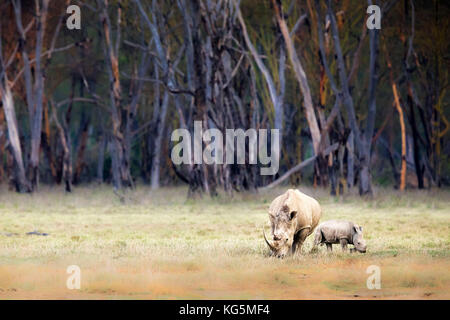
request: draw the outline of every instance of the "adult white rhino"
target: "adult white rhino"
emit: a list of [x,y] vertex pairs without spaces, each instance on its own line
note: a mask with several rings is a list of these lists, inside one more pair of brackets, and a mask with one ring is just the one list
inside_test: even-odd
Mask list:
[[294,254],[297,250],[299,252],[303,243],[308,236],[311,235],[318,224],[321,217],[321,208],[318,202],[313,198],[295,189],[290,189],[273,200],[269,208],[269,216],[271,225],[272,241],[268,240],[264,231],[264,237],[267,244],[275,256],[279,257],[283,257],[290,253]]

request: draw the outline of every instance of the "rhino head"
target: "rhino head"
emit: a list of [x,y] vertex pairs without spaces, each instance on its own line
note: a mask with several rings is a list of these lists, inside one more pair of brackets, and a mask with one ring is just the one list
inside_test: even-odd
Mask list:
[[366,251],[366,243],[364,239],[363,238],[363,228],[360,226],[355,224],[352,229],[352,238],[353,244],[357,252],[365,253]]
[[273,239],[269,242],[264,231],[264,236],[265,240],[271,251],[273,255],[281,258],[285,256],[289,253],[292,246],[297,225],[297,219],[295,219],[298,212],[287,203],[286,203],[277,208],[272,208],[269,210],[269,214]]

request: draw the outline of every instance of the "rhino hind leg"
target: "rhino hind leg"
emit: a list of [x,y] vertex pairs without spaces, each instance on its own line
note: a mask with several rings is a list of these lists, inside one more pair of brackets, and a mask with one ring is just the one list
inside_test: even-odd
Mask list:
[[330,243],[326,243],[327,249],[327,251],[331,252],[332,250],[332,244]]

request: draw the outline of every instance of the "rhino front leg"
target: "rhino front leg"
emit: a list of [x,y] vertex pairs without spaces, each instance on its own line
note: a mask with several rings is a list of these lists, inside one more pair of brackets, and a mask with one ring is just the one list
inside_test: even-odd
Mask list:
[[330,243],[326,243],[327,249],[327,251],[331,252],[332,250],[332,244]]
[[301,252],[301,248],[305,240],[309,233],[309,228],[305,229],[303,229],[298,232],[294,237],[294,239],[292,247],[292,253],[294,256],[296,252],[299,253]]
[[347,251],[347,249],[348,241],[345,239],[340,239],[340,243],[343,251]]

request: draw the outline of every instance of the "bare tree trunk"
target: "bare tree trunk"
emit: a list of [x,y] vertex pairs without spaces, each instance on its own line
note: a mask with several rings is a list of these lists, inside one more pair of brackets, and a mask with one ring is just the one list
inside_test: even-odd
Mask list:
[[[136,117],[142,92],[143,84],[143,79],[146,73],[149,66],[150,60],[150,54],[149,56],[145,50],[141,54],[140,62],[138,67],[138,71],[136,72],[137,80],[135,81],[132,80],[132,84],[130,90],[130,95],[132,95],[131,101],[127,113],[127,119],[125,131],[126,155],[125,155],[128,163],[131,163],[131,147],[132,143],[133,135],[132,129],[136,122]],[[144,46],[144,34],[141,39]]]
[[[376,110],[376,97],[377,73],[378,40],[378,29],[373,29],[368,31],[370,35],[370,59],[369,66],[370,72],[369,77],[369,84],[368,111],[365,128],[363,144],[364,149],[363,151],[363,155],[360,160],[360,194],[372,194],[370,166],[372,138],[374,133]],[[368,4],[371,5],[373,1],[368,0]]]
[[349,119],[350,126],[353,132],[356,145],[360,158],[364,149],[362,144],[360,132],[359,127],[357,123],[353,100],[350,91],[349,87],[348,80],[346,73],[344,60],[340,44],[339,35],[335,15],[331,7],[331,2],[332,1],[328,0],[328,14],[330,18],[330,22],[337,60],[338,69],[339,77],[341,82],[344,104],[346,106],[347,112]]
[[[360,179],[359,189],[360,195],[368,194],[372,194],[370,168],[370,160],[371,146],[375,120],[376,110],[375,92],[377,79],[376,70],[376,63],[378,51],[378,30],[370,30],[370,72],[369,95],[369,111],[366,123],[366,129],[363,137],[360,132],[356,117],[353,99],[350,93],[349,82],[346,71],[344,59],[340,43],[339,34],[335,15],[332,9],[332,1],[328,0],[327,5],[333,39],[337,61],[339,77],[342,88],[343,99],[346,108],[350,126],[358,152],[358,156],[360,167],[359,173]],[[372,2],[369,0],[369,5]],[[316,4],[318,7],[318,0]]]
[[8,180],[8,187],[10,191],[12,190],[16,190],[16,192],[21,192],[18,188],[17,179],[17,175],[15,172],[15,162],[12,150],[11,144],[7,144],[9,145],[6,148],[6,172]]
[[355,153],[354,146],[354,141],[353,132],[350,132],[350,134],[347,143],[347,185],[349,189],[353,188],[354,184],[354,157]]
[[51,139],[50,122],[48,108],[48,102],[44,100],[43,120],[44,126],[42,132],[42,147],[47,157],[51,175],[54,182],[58,181],[57,180],[57,172],[55,160],[53,154],[51,147]]
[[117,145],[114,140],[110,140],[109,143],[109,151],[111,158],[111,171],[113,183],[115,191],[118,190],[122,189],[122,180],[120,176],[120,170],[119,165],[120,161],[118,156],[117,155]]
[[78,144],[76,160],[75,165],[75,170],[73,178],[73,183],[78,184],[80,180],[81,176],[83,170],[85,165],[84,160],[84,155],[88,138],[88,132],[90,120],[88,116],[83,112],[81,116],[80,125],[80,129],[78,135]]
[[[1,27],[1,22],[0,24],[0,96],[7,127],[9,144],[7,152],[7,168],[10,182],[13,181],[17,192],[30,192],[31,190],[30,185],[26,177],[19,134],[17,118],[16,116],[14,103],[6,72],[6,67],[3,55]],[[13,157],[16,169],[16,170],[13,169],[14,165],[12,162]]]
[[28,53],[26,49],[26,34],[25,29],[22,22],[22,11],[21,0],[11,0],[14,8],[16,23],[19,34],[19,47],[24,67],[24,81],[26,93],[26,98],[29,115],[30,123],[30,128],[34,127],[33,126],[34,110],[34,97],[32,79],[32,74],[31,65]]
[[[155,100],[155,106],[158,106],[158,110],[155,109],[156,122],[154,124],[154,128],[156,136],[153,146],[152,155],[151,180],[151,189],[158,189],[160,185],[160,168],[162,145],[165,128],[166,116],[169,104],[169,90],[175,88],[175,79],[172,68],[169,63],[170,57],[167,52],[168,50],[163,42],[161,35],[162,31],[159,31],[158,27],[161,23],[158,24],[156,14],[159,10],[155,1],[153,1],[152,8],[152,21],[148,16],[139,0],[135,0],[139,10],[147,25],[151,32],[160,64],[162,69],[163,75],[167,82],[167,89],[164,93],[161,105],[160,102]],[[159,98],[160,92],[159,84],[156,84],[156,97]],[[157,64],[155,62],[155,73],[158,78],[159,76]],[[176,68],[179,61],[179,59],[173,63],[173,68]]]
[[105,151],[107,144],[107,140],[104,133],[103,133],[100,140],[99,145],[98,157],[97,164],[97,183],[102,184],[104,180],[103,174],[104,168],[104,159]]
[[44,80],[43,69],[41,66],[41,56],[44,43],[44,38],[47,19],[47,15],[49,0],[42,0],[42,8],[40,8],[39,0],[36,0],[36,5],[38,12],[36,42],[36,51],[35,49],[36,60],[34,68],[34,77],[35,81],[34,88],[35,93],[33,109],[34,107],[31,135],[31,144],[30,167],[30,178],[31,186],[33,190],[37,189],[39,185],[39,161],[41,141],[42,116],[43,114],[43,102]]
[[[393,149],[392,142],[392,134],[390,134],[388,143],[381,137],[379,140],[381,144],[385,147],[387,152],[388,152],[389,161],[391,166],[394,178],[394,182],[395,182],[394,188],[398,188],[399,186],[400,179],[400,175],[397,169],[395,162]],[[392,127],[391,130],[389,131],[392,131]]]
[[165,129],[166,116],[167,112],[169,99],[169,94],[167,90],[164,94],[159,116],[158,114],[158,120],[156,124],[156,138],[154,142],[151,173],[151,189],[158,189],[160,185],[160,167],[162,144],[163,140],[163,136]]
[[[5,176],[4,163],[4,159],[3,155],[5,155],[6,135],[7,135],[6,130],[6,124],[2,105],[0,102],[0,184],[1,184]],[[1,97],[1,92],[0,95]]]
[[[286,78],[285,73],[287,65],[286,64],[286,49],[288,49],[284,43],[279,44],[278,70],[272,70],[272,75],[266,64],[269,65],[268,63],[263,61],[255,46],[252,42],[248,33],[246,25],[241,13],[238,2],[236,2],[237,17],[239,21],[245,43],[249,50],[259,70],[263,76],[268,89],[269,95],[274,111],[274,121],[273,125],[274,129],[279,130],[279,149],[273,151],[278,153],[272,156],[279,159],[281,158],[281,149],[283,146],[283,137],[286,133],[285,130],[284,115],[285,111],[284,102],[286,90]],[[251,71],[251,89],[253,98],[257,103],[258,99],[253,77],[253,71]],[[226,167],[226,186],[230,177],[229,167]],[[277,76],[278,84],[278,89],[275,83],[274,76]],[[255,188],[258,182],[254,181],[253,183]],[[253,175],[252,180],[256,180]]]
[[320,153],[319,147],[320,143],[320,138],[321,136],[312,101],[311,94],[307,78],[305,72],[296,52],[292,39],[283,16],[281,2],[275,0],[271,0],[275,9],[276,16],[281,32],[282,33],[290,61],[292,65],[304,99],[305,112],[313,143],[313,147],[316,155]]
[[130,171],[130,166],[127,157],[127,144],[124,136],[124,132],[126,125],[126,119],[122,104],[122,92],[119,74],[119,51],[121,39],[121,19],[122,9],[119,4],[116,17],[116,35],[115,42],[113,43],[111,31],[112,32],[111,24],[108,12],[108,2],[105,0],[98,0],[101,11],[100,17],[103,30],[104,42],[105,46],[104,49],[107,60],[107,68],[110,84],[110,106],[112,125],[111,151],[111,155],[114,164],[113,171],[118,170],[117,172],[113,172],[113,180],[116,189],[121,189],[123,186],[133,188],[134,186]]
[[61,144],[63,151],[63,159],[62,178],[64,182],[66,192],[72,192],[72,173],[73,169],[72,164],[71,147],[70,132],[63,116],[62,120],[63,124],[59,121],[57,113],[56,106],[53,106],[52,115],[54,121],[57,127],[60,137]]
[[282,146],[283,126],[284,105],[285,83],[285,71],[286,63],[285,65],[286,55],[284,45],[281,46],[280,51],[278,77],[279,75],[280,89],[278,93],[273,78],[250,39],[245,23],[240,10],[237,6],[237,16],[240,23],[243,36],[247,46],[251,52],[252,56],[256,63],[264,78],[268,88],[275,115],[274,124],[274,128],[280,130],[280,146]]
[[[41,142],[41,134],[43,109],[44,71],[41,64],[41,58],[44,42],[44,38],[47,20],[47,16],[49,0],[35,0],[36,14],[36,33],[35,56],[35,63],[32,73],[30,61],[26,49],[26,41],[25,30],[22,23],[22,9],[20,0],[14,0],[13,3],[16,19],[16,23],[20,38],[20,48],[24,66],[25,84],[27,101],[30,118],[31,138],[31,149],[29,165],[29,176],[32,190],[37,189],[39,184],[39,161]],[[32,82],[34,76],[34,85]]]
[[392,82],[392,87],[394,95],[395,105],[396,108],[399,115],[399,119],[401,131],[401,162],[400,179],[400,183],[399,187],[400,191],[405,189],[406,173],[406,132],[404,119],[402,107],[401,107],[395,82]]
[[387,64],[389,71],[391,85],[394,97],[394,105],[399,115],[399,119],[401,132],[401,160],[400,179],[399,190],[404,190],[406,185],[406,169],[407,171],[406,162],[406,131],[403,113],[403,109],[402,109],[396,83],[393,74],[392,65],[387,51],[385,47],[385,53]]
[[408,94],[407,101],[409,108],[409,115],[408,119],[412,130],[413,140],[413,144],[414,162],[415,166],[418,185],[419,190],[424,188],[424,171],[422,168],[422,162],[420,152],[420,148],[419,143],[420,135],[416,121],[415,108],[416,101],[414,93],[413,86],[411,79],[411,68],[409,64],[409,60],[413,53],[413,43],[415,32],[415,9],[414,2],[410,0],[411,10],[411,34],[409,40],[408,50],[404,60],[406,81],[407,83],[407,90]]
[[[29,158],[28,168],[32,191],[39,187],[39,161],[41,145],[41,134],[44,106],[44,90],[45,70],[51,59],[52,54],[55,50],[56,39],[57,39],[65,13],[61,14],[58,20],[52,40],[50,41],[50,49],[44,53],[45,42],[44,39],[46,33],[47,17],[49,4],[50,0],[34,0],[35,11],[33,20],[24,28],[22,21],[22,7],[21,0],[12,0],[17,28],[19,35],[19,43],[18,47],[22,57],[23,67],[14,81],[23,73],[29,117],[31,136],[31,150]],[[34,59],[30,60],[26,44],[26,34],[33,24],[36,26],[35,31],[36,38],[34,46]],[[45,55],[47,56],[46,63],[43,65],[40,59]],[[58,51],[61,51],[73,47],[72,44]],[[69,0],[64,1],[68,6]],[[30,65],[34,63],[33,67]]]
[[[16,171],[17,173],[15,179],[16,190],[19,192],[30,192],[31,188],[29,183],[26,177],[25,170],[23,162],[21,145],[20,142],[18,129],[17,120],[15,112],[14,104],[11,92],[8,86],[5,87],[4,83],[0,83],[0,94],[2,101],[4,111],[8,129],[8,137],[16,165],[17,170]],[[4,77],[5,83],[7,83],[6,74]]]
[[[322,67],[322,72],[325,71],[324,76],[326,75],[328,79],[336,100],[335,105],[331,113],[327,122],[327,126],[322,125],[322,129],[320,150],[322,150],[325,145],[329,145],[328,130],[334,118],[337,117],[340,134],[343,136],[345,131],[340,114],[340,106],[342,97],[342,93],[339,91],[333,76],[330,71],[327,59],[327,53],[324,44],[324,38],[322,30],[322,20],[321,18],[319,2],[316,0],[315,5],[315,10],[317,14],[317,33],[319,45],[320,58]],[[353,163],[354,155],[354,138],[352,134],[351,137],[350,143],[346,142],[349,147],[348,158],[348,169],[349,175],[348,180],[351,181],[351,186],[353,186],[354,176],[354,161]],[[330,177],[332,180],[332,194],[333,192],[333,184],[336,188],[337,180],[335,170],[335,159],[332,159],[330,154],[328,161],[329,174],[333,175],[335,177]],[[308,3],[312,10],[311,4],[308,0]],[[319,160],[322,164],[324,161]],[[340,171],[343,171],[342,166]],[[320,97],[322,101],[322,95]]]
[[413,145],[414,161],[419,190],[424,188],[424,173],[422,169],[422,165],[421,161],[419,141],[419,134],[416,121],[414,106],[412,95],[412,90],[411,85],[412,84],[408,83],[408,103],[410,111],[409,114],[409,119],[410,125],[412,129],[413,139]]
[[338,182],[336,169],[337,167],[337,158],[334,153],[335,152],[331,152],[328,156],[328,174],[330,182],[331,189],[330,193],[332,196],[336,196],[337,194]]

